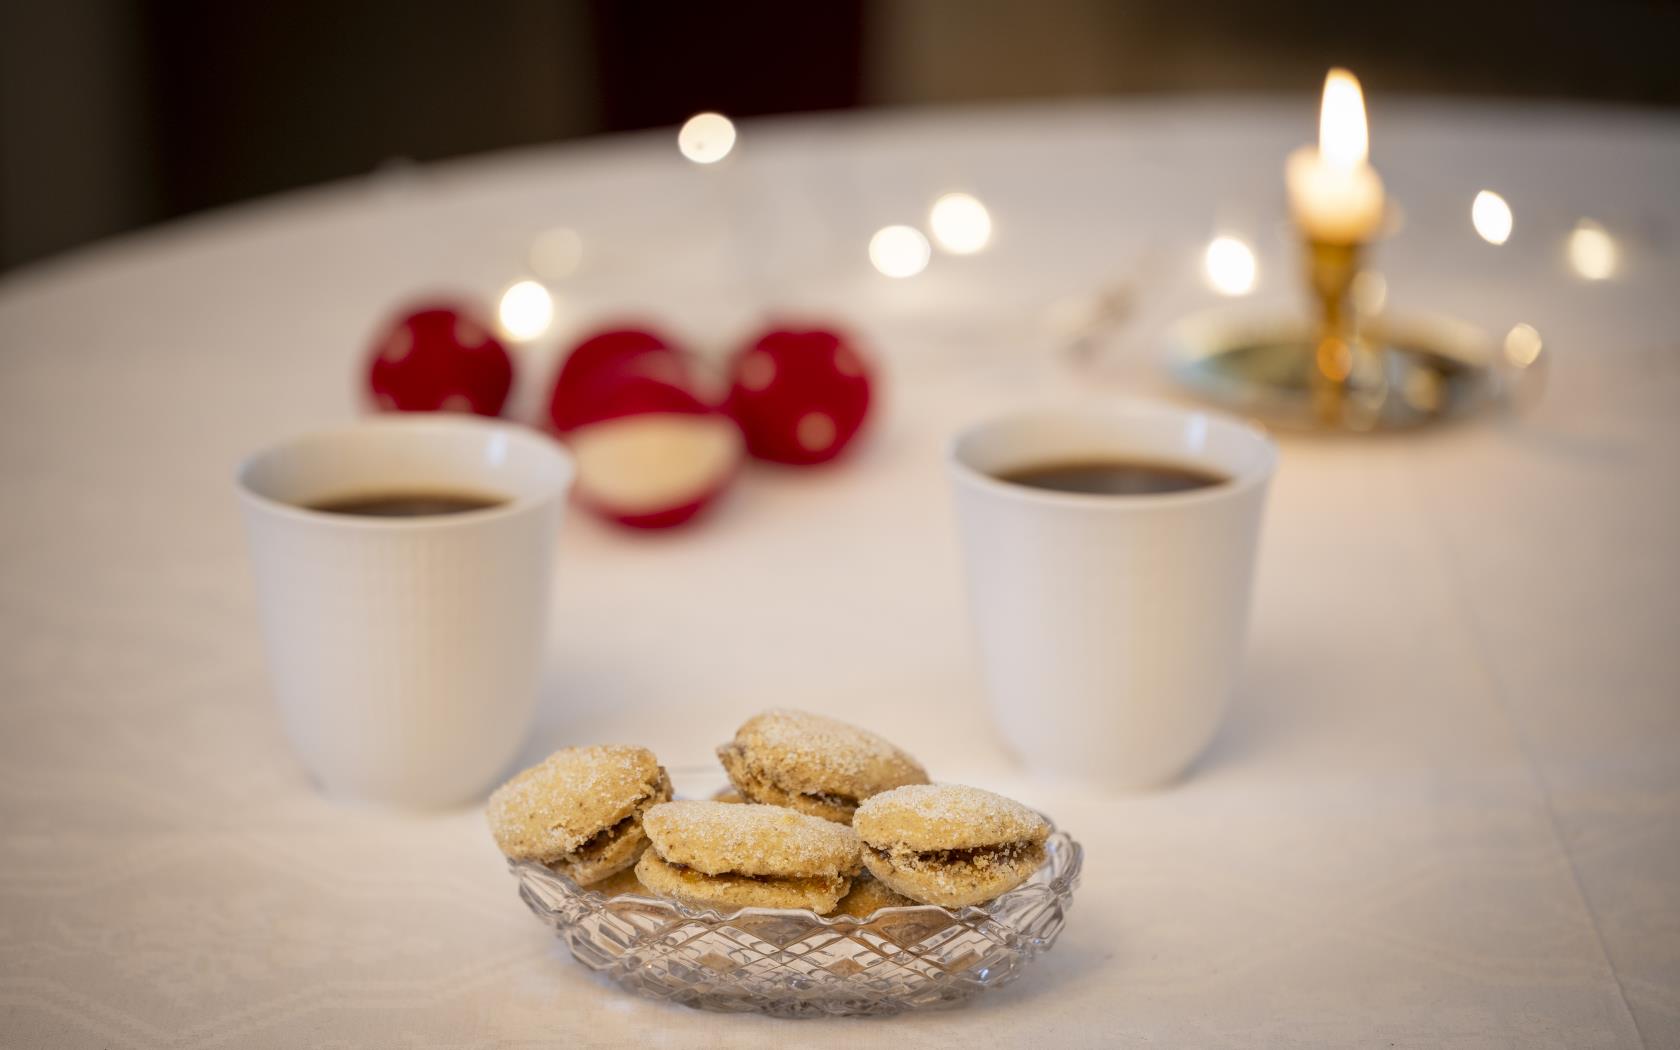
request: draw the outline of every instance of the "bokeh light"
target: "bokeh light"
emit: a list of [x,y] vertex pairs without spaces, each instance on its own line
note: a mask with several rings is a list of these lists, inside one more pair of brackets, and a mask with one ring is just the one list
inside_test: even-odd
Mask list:
[[1606,280],[1613,275],[1617,267],[1618,253],[1616,242],[1604,227],[1593,220],[1583,218],[1577,223],[1568,240],[1568,255],[1571,266],[1579,276],[1590,281]]
[[987,208],[975,197],[966,193],[949,193],[937,198],[930,211],[930,227],[934,238],[941,248],[954,254],[964,255],[977,253],[986,247],[992,236],[992,220]]
[[1388,284],[1383,274],[1373,270],[1362,271],[1354,277],[1351,288],[1351,293],[1356,310],[1362,315],[1371,316],[1381,313],[1385,306],[1388,293]]
[[1526,323],[1518,323],[1509,330],[1504,341],[1504,351],[1507,361],[1512,365],[1519,368],[1525,368],[1533,364],[1539,357],[1543,348],[1543,342],[1539,333],[1534,327]]
[[498,308],[498,323],[503,334],[511,339],[523,341],[537,338],[546,332],[553,320],[554,308],[553,300],[547,289],[537,281],[523,280],[508,287],[500,298]]
[[1257,260],[1251,247],[1241,239],[1227,234],[1213,238],[1205,250],[1203,262],[1205,276],[1210,286],[1220,294],[1233,297],[1247,295],[1254,289],[1257,279]]
[[721,114],[713,112],[703,112],[692,117],[683,124],[678,133],[678,148],[685,158],[699,164],[711,164],[720,161],[732,151],[737,139],[737,133],[733,122]]
[[1503,245],[1508,240],[1513,228],[1513,214],[1508,204],[1500,194],[1489,189],[1478,192],[1472,203],[1471,216],[1473,227],[1484,240],[1495,245]]
[[918,229],[903,225],[890,225],[879,230],[871,237],[868,250],[870,261],[878,271],[889,277],[906,278],[921,273],[927,266],[931,256],[931,247],[926,237]]

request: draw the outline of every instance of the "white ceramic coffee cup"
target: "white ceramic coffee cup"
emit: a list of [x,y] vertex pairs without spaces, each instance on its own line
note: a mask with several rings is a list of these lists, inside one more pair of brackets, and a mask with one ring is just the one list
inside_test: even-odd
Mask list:
[[[983,422],[959,433],[949,451],[970,600],[987,692],[1003,737],[1033,771],[1051,777],[1122,790],[1160,785],[1180,775],[1211,740],[1226,707],[1242,660],[1255,553],[1267,487],[1276,463],[1276,447],[1264,433],[1226,416],[1163,405],[1136,403],[1029,412]],[[1001,481],[995,476],[1037,465],[1106,458],[1187,465],[1230,479],[1222,484],[1178,493],[1118,496],[1062,493]]]
[[[548,610],[553,550],[574,468],[568,453],[549,438],[524,428],[463,415],[386,415],[296,438],[254,455],[236,473],[253,562],[271,681],[286,731],[306,767],[333,797],[412,807],[446,806],[479,797],[514,758],[532,723]],[[454,514],[393,519],[306,510],[303,504],[362,494],[406,491],[464,492],[503,497],[501,505]]]

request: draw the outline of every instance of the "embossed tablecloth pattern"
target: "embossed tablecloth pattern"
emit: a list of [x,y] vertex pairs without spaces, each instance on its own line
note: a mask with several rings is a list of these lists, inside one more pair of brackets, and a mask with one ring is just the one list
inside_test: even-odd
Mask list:
[[[1408,224],[1380,253],[1394,309],[1441,309],[1500,332],[1519,320],[1537,326],[1554,358],[1550,394],[1530,418],[1375,441],[1287,440],[1264,540],[1248,672],[1226,728],[1188,782],[1163,793],[1105,801],[1013,773],[980,712],[938,453],[950,429],[993,408],[1074,393],[1157,391],[1160,336],[1175,315],[1210,304],[1195,272],[1198,247],[1217,228],[1246,233],[1262,255],[1256,310],[1293,304],[1291,248],[1279,229],[1281,156],[1312,129],[1300,105],[1167,104],[746,126],[739,163],[721,172],[684,166],[663,137],[524,154],[328,190],[192,221],[7,276],[0,298],[0,1046],[23,1047],[774,1045],[1680,1046],[1680,201],[1680,123],[1608,111],[1376,106],[1375,153]],[[984,781],[1050,811],[1088,845],[1087,875],[1063,943],[1020,983],[961,1010],[877,1022],[786,1022],[708,1015],[626,999],[573,963],[520,904],[476,812],[404,817],[337,807],[315,796],[288,753],[267,700],[229,474],[239,455],[277,436],[354,412],[355,355],[384,305],[427,286],[489,292],[516,275],[521,243],[554,222],[585,233],[585,270],[561,291],[565,325],[649,309],[701,344],[723,346],[768,302],[846,317],[878,346],[889,374],[885,416],[860,456],[828,472],[753,471],[711,522],[687,536],[629,538],[574,518],[563,539],[542,723],[527,757],[566,741],[641,740],[674,766],[699,766],[742,716],[772,703],[818,707],[888,730],[942,778]],[[870,229],[917,218],[934,193],[962,186],[982,195],[998,221],[993,250],[893,284],[861,264]],[[1077,381],[1049,351],[1052,304],[1119,274],[1138,278],[1138,311],[1094,374]],[[1584,215],[1620,236],[1621,271],[1599,285],[1570,277],[1561,238]],[[1517,231],[1504,250],[1473,239],[1467,205],[1484,185],[1512,201]],[[552,351],[523,350],[525,407],[539,402]]]

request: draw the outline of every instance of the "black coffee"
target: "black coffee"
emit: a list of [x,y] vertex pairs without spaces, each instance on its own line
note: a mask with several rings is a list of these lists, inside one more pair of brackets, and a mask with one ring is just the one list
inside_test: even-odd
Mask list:
[[1080,459],[1038,464],[998,474],[999,480],[1030,487],[1060,492],[1118,496],[1172,493],[1195,490],[1225,483],[1227,478],[1201,468],[1169,463],[1112,459]]
[[308,509],[335,514],[389,518],[447,515],[491,508],[508,502],[504,497],[473,493],[442,491],[391,491],[393,492],[363,493],[331,498],[307,504]]

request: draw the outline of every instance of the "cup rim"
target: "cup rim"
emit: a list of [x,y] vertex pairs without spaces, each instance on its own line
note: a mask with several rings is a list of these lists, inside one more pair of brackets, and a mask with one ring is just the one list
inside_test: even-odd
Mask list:
[[[1039,407],[992,415],[961,427],[947,442],[945,458],[953,477],[960,483],[1007,498],[1031,504],[1067,507],[1102,508],[1120,512],[1173,508],[1232,499],[1265,485],[1275,472],[1278,459],[1278,444],[1262,427],[1228,414],[1204,408],[1137,400],[1098,405],[1084,404]],[[1220,484],[1177,492],[1116,495],[1054,491],[1003,481],[968,463],[960,453],[964,442],[984,429],[1053,416],[1065,418],[1080,416],[1112,419],[1144,416],[1186,418],[1199,417],[1216,426],[1225,427],[1252,441],[1260,454],[1253,466]]]
[[[465,527],[517,515],[562,497],[576,478],[575,460],[563,445],[528,427],[505,420],[455,413],[405,413],[364,417],[349,422],[297,432],[266,445],[242,459],[234,471],[234,484],[241,500],[274,516],[331,527],[359,530],[412,531]],[[329,439],[372,429],[418,431],[431,430],[499,433],[554,461],[559,469],[559,482],[548,491],[518,495],[490,507],[442,515],[407,517],[373,517],[323,512],[267,496],[253,488],[250,476],[259,462],[285,448],[314,440]]]

